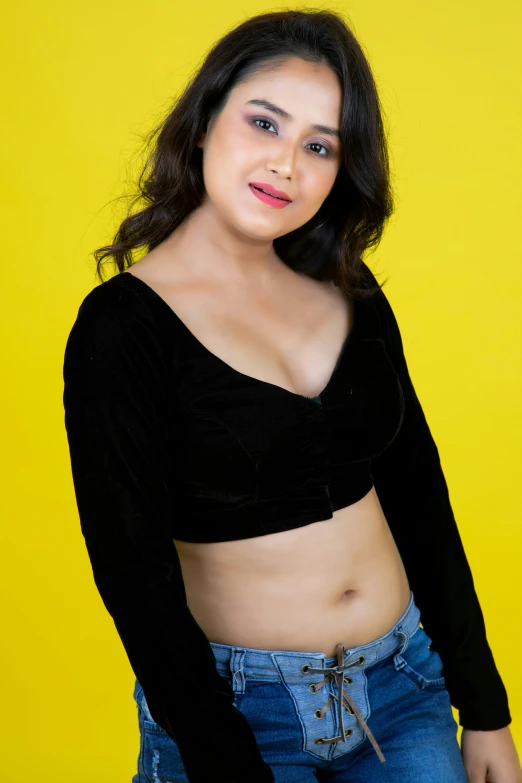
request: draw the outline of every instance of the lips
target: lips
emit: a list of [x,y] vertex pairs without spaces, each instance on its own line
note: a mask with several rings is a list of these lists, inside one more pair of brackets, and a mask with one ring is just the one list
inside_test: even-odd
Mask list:
[[268,183],[260,182],[251,182],[250,185],[256,189],[264,192],[273,197],[289,202],[291,202],[291,198],[289,196],[285,191],[279,190],[272,186]]
[[249,189],[254,196],[262,202],[274,209],[282,210],[288,207],[292,202],[266,193],[261,189],[252,185],[249,185]]

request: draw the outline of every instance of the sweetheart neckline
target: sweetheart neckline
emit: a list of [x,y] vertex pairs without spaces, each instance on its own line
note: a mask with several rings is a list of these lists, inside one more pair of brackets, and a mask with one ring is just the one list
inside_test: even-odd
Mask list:
[[338,372],[345,354],[347,346],[352,342],[352,337],[357,320],[355,316],[358,301],[353,297],[354,316],[352,326],[344,340],[334,367],[327,383],[319,394],[312,397],[298,393],[277,384],[247,374],[235,368],[212,351],[203,343],[199,339],[162,296],[153,288],[141,278],[126,270],[110,279],[121,278],[125,275],[138,282],[138,289],[140,285],[145,291],[169,311],[182,326],[194,341],[209,355],[219,362],[231,372],[249,379],[251,381],[261,385],[274,387],[282,392],[301,400],[320,403],[322,398],[329,390]]

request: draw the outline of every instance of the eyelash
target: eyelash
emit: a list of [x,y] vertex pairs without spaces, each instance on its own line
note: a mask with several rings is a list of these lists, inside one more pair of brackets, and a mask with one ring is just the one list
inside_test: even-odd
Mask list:
[[[269,132],[254,123],[261,122],[266,122],[274,127],[276,127],[274,123],[270,120],[266,118],[259,117],[255,117],[250,120],[251,124],[260,129],[258,130]],[[318,142],[311,142],[311,144],[317,144],[325,149],[327,154],[323,155],[319,153],[313,153],[319,157],[327,157],[331,156],[332,152],[327,146]]]

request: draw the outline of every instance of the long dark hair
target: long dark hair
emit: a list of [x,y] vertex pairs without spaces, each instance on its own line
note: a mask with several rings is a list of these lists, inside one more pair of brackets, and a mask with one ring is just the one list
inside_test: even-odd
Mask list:
[[[147,253],[159,244],[201,203],[204,193],[202,150],[196,143],[207,124],[224,107],[230,91],[258,69],[274,67],[294,55],[316,64],[327,64],[338,76],[342,89],[341,134],[341,165],[333,187],[318,211],[307,223],[273,241],[274,249],[279,258],[291,268],[318,280],[332,280],[350,295],[363,299],[379,291],[381,286],[362,261],[362,253],[380,242],[386,220],[393,212],[388,153],[379,97],[370,67],[357,40],[343,19],[336,12],[306,8],[266,13],[252,17],[235,27],[216,43],[165,118],[145,138],[147,147],[156,141],[146,160],[138,182],[138,190],[111,244],[94,251],[98,277],[103,282],[102,261],[111,256],[120,273],[134,264],[132,251],[143,246]],[[133,206],[139,202],[142,208],[133,213]]]

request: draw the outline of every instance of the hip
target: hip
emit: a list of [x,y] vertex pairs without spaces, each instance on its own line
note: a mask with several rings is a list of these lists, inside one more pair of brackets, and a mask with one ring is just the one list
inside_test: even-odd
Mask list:
[[[263,758],[275,772],[277,782],[317,780],[314,770],[339,774],[339,780],[357,779],[398,783],[414,780],[418,783],[467,783],[457,738],[457,725],[453,716],[440,656],[430,645],[431,639],[420,624],[420,612],[411,593],[405,612],[388,632],[366,644],[349,648],[339,645],[336,656],[280,649],[267,650],[211,643],[218,671],[234,690],[234,705],[248,718]],[[152,719],[140,684],[136,681],[134,697],[138,705],[141,739],[138,775],[133,783],[152,780],[150,767],[155,764],[154,773],[174,783],[187,783],[177,745]]]

